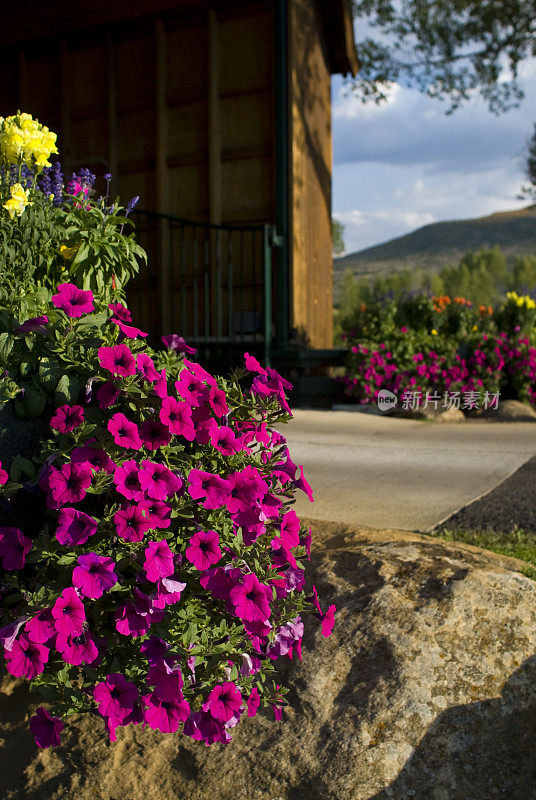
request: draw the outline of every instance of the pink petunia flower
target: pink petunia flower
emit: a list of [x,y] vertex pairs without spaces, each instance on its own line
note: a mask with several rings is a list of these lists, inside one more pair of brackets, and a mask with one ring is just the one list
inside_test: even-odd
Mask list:
[[269,599],[272,595],[271,589],[258,581],[256,575],[250,573],[245,576],[243,583],[231,589],[230,596],[230,600],[238,617],[244,620],[253,622],[258,621],[262,622],[269,618],[271,614]]
[[97,390],[97,399],[99,403],[99,407],[102,409],[107,408],[115,404],[120,394],[120,390],[115,385],[109,381],[107,381]]
[[153,599],[146,595],[138,589],[133,588],[133,599],[117,609],[115,613],[115,618],[116,630],[123,635],[135,637],[144,635],[149,631],[151,624],[156,624],[164,619],[165,612],[156,606]]
[[141,424],[139,434],[145,448],[152,451],[168,444],[171,440],[171,434],[166,427],[160,421],[154,420],[146,420]]
[[234,433],[230,427],[226,426],[222,426],[214,429],[210,436],[210,441],[214,448],[224,455],[230,456],[237,452],[240,448],[240,444],[236,438]]
[[127,323],[132,321],[131,313],[127,307],[120,303],[110,304],[108,306],[114,317],[123,321]]
[[40,644],[46,644],[56,636],[56,630],[54,626],[54,620],[51,613],[51,608],[47,608],[39,612],[25,623],[25,632],[31,641]]
[[29,725],[32,733],[38,746],[44,749],[61,745],[60,734],[63,729],[64,725],[59,717],[52,717],[46,709],[39,707],[36,711],[35,715],[31,717]]
[[99,656],[99,652],[94,639],[88,630],[78,636],[74,636],[58,633],[56,640],[55,646],[58,652],[62,655],[62,659],[67,663],[78,666],[84,663],[91,664],[96,661]]
[[248,353],[244,353],[245,366],[248,371],[255,372],[258,374],[266,376],[268,375],[266,369],[262,367],[257,359],[253,356]]
[[171,523],[171,507],[165,503],[160,501],[147,499],[140,502],[138,508],[145,516],[148,522],[150,522],[150,529],[156,530],[159,529],[168,529]]
[[146,698],[147,706],[144,715],[145,720],[149,727],[160,731],[163,733],[169,733],[177,731],[181,723],[186,721],[190,714],[190,706],[180,693],[176,696],[161,696],[156,690]]
[[138,464],[135,460],[131,459],[126,461],[115,469],[113,479],[118,492],[128,499],[136,501],[145,499],[145,494],[140,480],[141,474]]
[[173,574],[175,569],[173,559],[173,554],[166,540],[158,541],[151,541],[145,551],[145,560],[143,566],[146,572],[146,576],[148,580],[155,583],[161,578],[165,578]]
[[88,463],[92,469],[96,471],[103,470],[111,474],[115,469],[115,464],[105,451],[98,447],[93,446],[89,442],[80,447],[74,448],[71,453],[71,459],[72,463]]
[[86,495],[86,490],[91,484],[92,477],[90,469],[84,464],[76,464],[68,463],[63,465],[60,469],[52,468],[48,478],[51,495],[54,501],[59,505],[63,505],[80,502]]
[[185,554],[187,560],[194,565],[196,569],[203,571],[213,566],[221,559],[222,555],[219,545],[219,537],[216,531],[210,530],[208,531],[199,531],[192,535],[189,541],[189,545],[186,549]]
[[82,633],[86,619],[84,606],[75,589],[71,587],[67,587],[53,605],[52,610],[52,615],[55,621],[56,632],[74,636],[78,636]]
[[108,557],[100,556],[95,553],[89,553],[83,554],[78,557],[78,566],[74,568],[72,576],[73,586],[79,589],[84,596],[91,599],[97,599],[101,597],[105,591],[109,590],[116,584],[118,579],[117,575],[114,571],[115,563]]
[[216,685],[211,691],[206,702],[202,705],[202,709],[209,712],[214,719],[222,723],[226,722],[239,713],[242,700],[241,694],[234,682],[224,682],[226,683]]
[[173,580],[173,577],[166,577],[159,579],[156,585],[156,594],[153,598],[153,608],[162,609],[167,605],[172,605],[180,601],[182,591],[186,588],[186,584],[179,581]]
[[164,397],[159,415],[162,423],[168,427],[171,432],[176,435],[181,435],[189,441],[193,441],[195,437],[195,431],[192,420],[192,410],[190,405],[185,401],[179,401],[172,397]]
[[27,320],[15,329],[14,333],[17,335],[24,335],[35,332],[44,333],[45,331],[45,326],[49,321],[48,316],[44,315],[33,318]]
[[150,356],[144,353],[141,353],[136,356],[136,365],[137,371],[147,382],[153,383],[160,378],[160,374],[156,369],[153,361]]
[[104,346],[98,349],[98,354],[99,362],[102,368],[107,370],[113,374],[121,377],[125,377],[136,374],[136,363],[133,355],[129,348],[123,344],[118,344],[113,346]]
[[173,472],[163,465],[146,460],[141,462],[140,483],[143,490],[149,498],[156,500],[165,500],[178,492],[182,486],[182,480]]
[[50,427],[57,430],[61,433],[66,433],[73,430],[84,422],[84,411],[82,407],[78,405],[71,406],[67,405],[64,405],[56,409],[56,410],[50,421]]
[[139,695],[137,687],[131,682],[126,680],[122,674],[118,673],[113,673],[108,675],[104,681],[98,683],[93,690],[93,696],[97,704],[98,711],[102,716],[109,717],[115,720],[124,720],[133,710]]
[[63,507],[58,514],[58,526],[56,530],[56,538],[59,543],[66,546],[74,546],[85,544],[90,536],[94,535],[97,530],[97,523],[92,517],[85,513],[74,508],[68,507]]
[[161,340],[168,349],[173,350],[178,353],[185,353],[193,355],[197,352],[195,348],[188,346],[183,337],[181,337],[177,334],[171,334],[161,337]]
[[16,677],[23,677],[31,681],[37,675],[44,671],[44,666],[49,657],[49,648],[41,644],[31,641],[26,634],[22,633],[14,642],[10,650],[5,650],[6,666],[7,671]]
[[115,444],[126,449],[132,449],[137,450],[141,449],[142,445],[137,425],[129,420],[123,413],[117,413],[112,416],[108,423],[108,430],[113,435]]
[[1,465],[2,463],[0,460],[0,485],[4,485],[9,480],[9,476],[6,470],[4,470]]
[[118,510],[114,515],[114,521],[116,528],[117,535],[125,541],[130,542],[141,541],[147,531],[151,529],[151,521],[146,517],[141,509],[135,506],[131,506]]
[[334,614],[336,610],[336,605],[330,605],[322,621],[322,635],[325,637],[329,637],[332,631],[334,623]]
[[0,557],[3,569],[7,571],[22,569],[24,565],[27,553],[32,549],[33,543],[31,539],[25,536],[19,528],[13,527],[0,527]]
[[118,326],[122,334],[128,338],[147,337],[149,333],[141,331],[139,328],[127,324],[121,320],[113,318],[109,321]]
[[248,717],[254,717],[258,710],[260,703],[260,696],[258,691],[255,686],[247,699],[247,711]]
[[215,386],[212,386],[209,395],[209,403],[216,417],[220,418],[229,415],[229,409],[227,405],[225,392]]
[[192,499],[204,499],[203,506],[206,509],[216,509],[221,507],[226,504],[230,489],[230,485],[228,481],[215,474],[201,471],[193,468],[188,475],[188,491]]
[[74,284],[66,283],[58,286],[58,293],[52,296],[52,302],[56,308],[63,310],[66,315],[72,318],[78,318],[94,310],[93,299],[93,293],[89,290],[80,290]]

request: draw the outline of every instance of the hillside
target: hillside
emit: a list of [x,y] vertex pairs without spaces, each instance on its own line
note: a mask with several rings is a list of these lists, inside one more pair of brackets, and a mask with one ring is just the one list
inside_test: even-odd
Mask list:
[[497,213],[484,217],[474,219],[434,223],[422,227],[410,233],[373,247],[338,258],[334,260],[334,288],[336,292],[342,276],[349,267],[358,276],[382,276],[407,268],[414,270],[420,268],[434,272],[439,271],[444,265],[457,263],[467,251],[499,246],[507,258],[523,254],[536,254],[536,204],[519,210]]

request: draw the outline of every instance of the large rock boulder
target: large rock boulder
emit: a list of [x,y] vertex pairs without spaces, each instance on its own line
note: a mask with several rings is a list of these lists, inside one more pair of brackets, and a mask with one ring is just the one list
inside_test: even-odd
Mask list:
[[314,555],[314,577],[324,602],[334,602],[339,609],[332,637],[323,639],[317,625],[308,625],[303,663],[285,662],[286,677],[293,687],[283,723],[274,723],[271,712],[242,722],[231,745],[206,748],[179,736],[158,734],[134,728],[119,730],[117,744],[106,743],[98,720],[84,719],[65,729],[62,748],[38,752],[26,727],[27,702],[24,687],[7,680],[0,707],[2,799],[53,800],[75,797],[79,800],[237,800],[409,800],[488,800],[495,797],[534,799],[536,783],[536,584],[516,571],[521,564],[468,547],[450,545],[424,536],[397,532],[351,531],[341,525],[315,523],[317,539],[324,533],[324,549]]

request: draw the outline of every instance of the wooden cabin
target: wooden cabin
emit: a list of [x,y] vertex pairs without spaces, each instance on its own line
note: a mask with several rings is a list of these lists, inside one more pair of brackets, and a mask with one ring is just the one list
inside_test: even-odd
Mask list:
[[113,173],[112,193],[126,202],[134,195],[141,196],[135,217],[140,240],[149,252],[149,265],[131,285],[129,299],[137,324],[157,335],[176,331],[213,357],[248,348],[265,356],[287,352],[289,347],[331,348],[332,340],[331,168],[332,164],[330,75],[358,71],[349,1],[345,0],[129,0],[80,0],[76,2],[29,0],[4,10],[0,32],[0,115],[26,110],[57,132],[61,159],[67,171],[86,165],[99,176],[99,190],[104,190],[103,174]]

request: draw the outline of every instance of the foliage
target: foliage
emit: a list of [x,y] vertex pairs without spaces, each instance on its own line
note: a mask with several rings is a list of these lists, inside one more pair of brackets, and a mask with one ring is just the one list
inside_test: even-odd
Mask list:
[[338,220],[332,217],[331,220],[332,244],[332,248],[334,256],[341,256],[345,251],[345,247],[344,234],[345,226]]
[[519,529],[508,532],[498,531],[489,529],[475,530],[454,529],[443,527],[431,531],[431,535],[446,541],[457,542],[462,542],[492,551],[501,555],[519,559],[527,563],[522,569],[522,574],[536,581],[536,542],[533,534]]
[[523,96],[519,81],[519,70],[524,61],[536,55],[536,10],[534,0],[500,0],[483,3],[476,0],[460,0],[454,4],[445,0],[354,0],[353,5],[357,31],[366,27],[366,36],[357,43],[361,67],[358,78],[349,80],[348,84],[364,102],[370,99],[380,102],[386,99],[389,84],[395,82],[413,86],[430,96],[449,101],[449,113],[470,100],[477,91],[483,98],[492,112],[499,113],[519,104]]
[[[49,296],[55,262],[41,261],[37,242],[27,251],[28,265],[24,275],[8,259],[0,299],[0,403],[21,417],[39,419],[49,430],[35,456],[16,455],[11,465],[0,465],[0,541],[2,620],[0,636],[9,673],[26,678],[51,706],[39,708],[29,725],[40,747],[59,745],[63,716],[84,712],[102,718],[113,741],[116,727],[139,723],[166,732],[179,731],[207,744],[226,742],[242,715],[254,716],[260,704],[271,707],[279,720],[287,691],[276,682],[273,662],[280,656],[301,656],[302,612],[309,611],[322,621],[322,635],[330,635],[335,606],[322,613],[314,587],[312,602],[304,594],[304,560],[310,556],[310,535],[291,508],[298,489],[312,499],[311,489],[291,459],[284,437],[275,429],[291,416],[284,392],[291,384],[246,354],[245,368],[227,379],[216,378],[183,354],[192,350],[176,334],[166,338],[168,353],[156,353],[142,342],[146,334],[135,327],[127,307],[118,301],[121,277],[130,275],[135,242],[120,232],[121,216],[106,212],[105,203],[93,203],[86,171],[67,198],[41,200],[32,175],[29,200],[67,249],[65,273],[79,283],[61,282]],[[0,228],[18,226],[31,238],[31,205],[0,218]],[[97,290],[87,289],[87,270]],[[15,286],[11,295],[6,290],[7,279]]]
[[532,135],[527,142],[527,149],[525,167],[525,174],[529,183],[522,187],[519,199],[529,198],[532,202],[536,201],[536,124],[535,122]]

